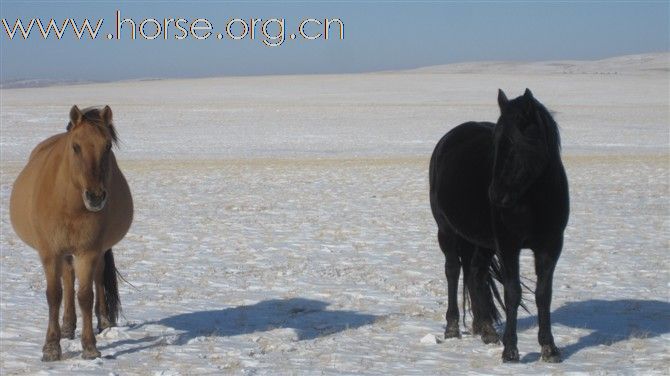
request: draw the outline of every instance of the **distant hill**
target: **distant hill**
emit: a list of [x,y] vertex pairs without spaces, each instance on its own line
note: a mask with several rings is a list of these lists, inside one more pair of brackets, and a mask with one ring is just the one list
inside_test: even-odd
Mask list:
[[[458,63],[423,67],[409,70],[395,71],[384,71],[378,73],[396,73],[401,72],[413,74],[475,74],[479,73],[498,74],[598,74],[609,75],[613,74],[636,75],[661,74],[670,75],[670,53],[666,52],[622,56],[592,61],[569,60],[559,61],[519,62],[494,61]],[[74,85],[96,83],[96,81],[57,79],[19,79],[0,82],[0,89],[25,88]],[[123,80],[119,82],[147,81],[161,80],[166,78],[147,78]]]
[[87,80],[57,79],[20,79],[3,81],[0,85],[0,89],[27,88],[76,85],[112,82],[126,82],[149,81],[154,81],[163,80],[163,78],[151,77],[147,77],[145,78],[130,79],[117,81],[91,81]]
[[0,84],[0,89],[21,88],[45,87],[52,86],[56,86],[75,85],[80,84],[93,83],[90,81],[81,80],[53,79],[17,79],[4,81]]
[[424,67],[411,70],[406,72],[431,74],[484,73],[518,74],[639,74],[670,73],[670,53],[658,53],[629,55],[590,61],[569,60],[559,61],[524,62],[509,62],[501,61],[461,63]]

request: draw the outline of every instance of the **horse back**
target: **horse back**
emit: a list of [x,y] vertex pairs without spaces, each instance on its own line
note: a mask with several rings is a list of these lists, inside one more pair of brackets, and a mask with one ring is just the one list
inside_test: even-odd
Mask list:
[[468,122],[453,128],[438,142],[431,158],[430,175],[430,193],[431,207],[439,228],[446,226],[471,242],[489,248],[493,248],[493,231],[490,219],[491,211],[488,196],[488,187],[491,180],[493,159],[493,132],[495,124],[487,122]]
[[66,133],[61,133],[50,137],[47,139],[41,142],[34,148],[29,157],[29,161],[35,157],[43,154],[49,151],[60,139],[66,135]]

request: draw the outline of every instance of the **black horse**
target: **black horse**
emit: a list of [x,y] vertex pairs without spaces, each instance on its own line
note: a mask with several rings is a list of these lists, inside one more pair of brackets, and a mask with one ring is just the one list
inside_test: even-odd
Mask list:
[[521,248],[530,248],[534,253],[537,281],[535,296],[538,310],[539,332],[542,359],[549,362],[561,362],[560,352],[555,345],[550,325],[550,309],[553,273],[562,248],[564,231],[569,216],[569,199],[567,179],[560,156],[560,139],[557,125],[546,108],[527,89],[524,95],[510,101],[500,89],[497,97],[501,113],[497,124],[486,122],[470,122],[459,125],[447,133],[436,145],[430,163],[430,199],[432,211],[438,226],[438,242],[446,258],[445,269],[448,285],[448,301],[446,337],[459,337],[459,312],[457,300],[458,283],[461,267],[464,275],[464,291],[469,295],[473,314],[472,333],[480,334],[485,343],[498,342],[499,338],[492,324],[499,320],[493,297],[500,299],[492,277],[500,279],[504,286],[504,305],[506,321],[503,337],[503,361],[518,361],[517,336],[517,311],[521,301],[521,286],[519,274],[519,257]]

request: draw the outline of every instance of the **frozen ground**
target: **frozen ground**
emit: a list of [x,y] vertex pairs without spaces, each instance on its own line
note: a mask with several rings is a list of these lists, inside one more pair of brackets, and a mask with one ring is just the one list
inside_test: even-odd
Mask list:
[[[134,82],[31,89],[1,90],[0,265],[0,374],[28,374],[316,374],[667,374],[670,366],[670,132],[668,54],[588,63],[581,74],[565,73],[565,65],[540,64],[527,74],[486,65],[358,75],[256,77]],[[434,144],[449,128],[468,120],[496,120],[496,88],[501,87],[513,98],[528,87],[554,112],[562,130],[565,162],[571,185],[572,213],[554,283],[553,330],[566,361],[557,365],[540,362],[534,304],[530,314],[520,313],[519,348],[523,362],[516,365],[501,365],[499,344],[486,346],[471,335],[433,345],[420,342],[429,333],[442,339],[447,285],[427,197],[427,163]],[[39,362],[47,315],[44,278],[36,252],[20,242],[11,229],[7,209],[12,182],[35,143],[65,127],[70,105],[111,104],[123,146],[116,152],[134,194],[137,215],[129,234],[115,249],[118,268],[135,287],[120,285],[124,312],[120,325],[97,336],[103,359],[82,361],[79,340],[62,340],[66,360],[52,364]],[[522,256],[522,275],[534,280],[530,252]],[[642,59],[654,69],[631,69],[634,59]]]

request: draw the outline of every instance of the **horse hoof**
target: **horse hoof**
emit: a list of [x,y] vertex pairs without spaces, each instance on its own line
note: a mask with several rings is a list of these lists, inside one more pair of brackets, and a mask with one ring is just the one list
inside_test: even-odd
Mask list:
[[505,349],[503,352],[502,359],[504,363],[520,362],[519,361],[519,356],[518,349],[514,348],[512,349]]
[[555,345],[543,345],[541,351],[541,357],[544,362],[553,363],[560,363],[562,360],[561,353]]
[[473,322],[473,334],[479,334],[482,340],[485,344],[498,343],[500,339],[500,337],[491,323],[485,323]]
[[61,328],[61,338],[74,339],[75,337],[75,327],[74,327],[63,325]]
[[500,339],[499,334],[498,336],[497,332],[493,331],[494,332],[488,332],[482,333],[481,338],[484,344],[494,344],[499,343]]
[[91,348],[93,349],[84,349],[83,353],[82,354],[82,358],[85,359],[89,360],[91,359],[95,359],[101,356],[101,353],[95,348]]
[[106,329],[111,327],[115,326],[115,323],[113,323],[108,319],[105,317],[99,317],[98,319],[98,323],[97,330],[98,328],[98,333],[100,333]]
[[43,350],[43,354],[42,361],[45,362],[56,361],[61,359],[61,348],[59,343],[49,343],[44,345]]
[[461,336],[460,332],[458,328],[447,328],[445,331],[444,335],[445,339],[454,338],[461,338]]

